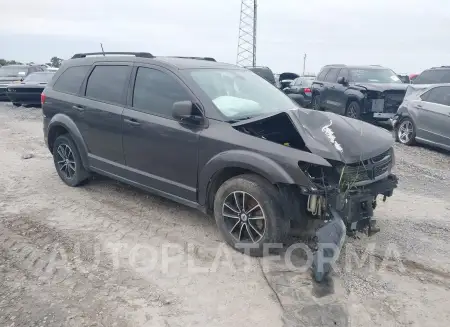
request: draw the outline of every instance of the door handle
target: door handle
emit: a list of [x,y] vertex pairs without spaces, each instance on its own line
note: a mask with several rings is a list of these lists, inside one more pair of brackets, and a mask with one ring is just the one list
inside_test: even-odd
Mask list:
[[131,125],[137,126],[141,125],[139,124],[141,123],[136,120],[132,118],[128,119],[124,119],[124,122]]
[[79,111],[84,111],[84,107],[82,106],[77,105],[73,105],[72,108],[73,109]]

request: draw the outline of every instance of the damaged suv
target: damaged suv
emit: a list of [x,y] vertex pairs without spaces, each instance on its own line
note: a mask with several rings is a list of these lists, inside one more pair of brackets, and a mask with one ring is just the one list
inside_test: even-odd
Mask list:
[[368,66],[329,65],[322,68],[318,76],[311,86],[312,92],[312,105],[315,110],[324,110],[333,112],[353,118],[369,121],[387,121],[394,116],[403,100],[408,84],[403,83],[397,75],[390,69],[376,65]]
[[213,215],[225,241],[238,250],[256,256],[264,255],[264,243],[284,243],[292,225],[306,228],[309,222],[317,221],[317,241],[342,245],[346,233],[372,226],[371,222],[378,195],[389,198],[397,184],[397,177],[390,172],[394,164],[393,140],[389,132],[363,122],[334,114],[299,108],[289,97],[246,68],[206,60],[171,57],[156,57],[148,53],[125,53],[120,56],[94,53],[77,55],[64,63],[42,94],[45,140],[53,156],[56,170],[63,182],[70,186],[78,186],[95,172],[141,188]]

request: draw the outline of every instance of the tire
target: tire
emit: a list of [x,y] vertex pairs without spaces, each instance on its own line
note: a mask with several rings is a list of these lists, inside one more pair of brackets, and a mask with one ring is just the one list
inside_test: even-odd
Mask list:
[[13,102],[12,104],[14,105],[12,106],[19,107],[21,106],[21,103]]
[[[399,142],[406,145],[411,145],[415,144],[416,131],[416,127],[415,124],[411,118],[405,117],[398,123],[394,130],[395,132],[395,139]],[[406,134],[402,133],[402,126],[404,127],[403,131],[407,132],[406,131],[405,129],[409,129],[411,131]]]
[[69,186],[74,187],[79,185],[88,179],[89,173],[84,169],[78,149],[72,139],[68,134],[57,136],[53,146],[53,155],[55,167],[59,176],[63,182]]
[[313,110],[317,110],[319,111],[321,110],[320,103],[320,95],[316,94],[314,95],[313,96],[311,102],[311,107]]
[[346,111],[345,113],[346,117],[357,119],[360,119],[361,117],[361,109],[360,104],[356,101],[351,101],[347,106]]
[[[232,178],[221,185],[215,196],[214,205],[214,215],[219,230],[224,240],[233,248],[239,252],[248,254],[252,256],[260,257],[269,252],[265,248],[264,244],[276,243],[281,243],[286,240],[290,226],[290,220],[284,217],[277,189],[273,185],[263,178],[259,176],[250,174],[246,174]],[[244,196],[245,198],[243,206],[247,214],[242,211],[242,200]],[[236,197],[238,202],[238,206],[236,206]]]

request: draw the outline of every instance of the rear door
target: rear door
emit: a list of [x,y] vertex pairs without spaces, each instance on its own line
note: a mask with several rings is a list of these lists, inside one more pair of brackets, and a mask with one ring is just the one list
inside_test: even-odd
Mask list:
[[418,119],[417,120],[417,136],[433,142],[450,146],[450,86],[439,86],[430,90],[421,96],[422,101],[417,104]]
[[322,95],[325,89],[324,79],[328,72],[330,68],[326,67],[321,70],[319,74],[312,84],[311,89],[312,87],[312,92],[315,99],[318,103],[317,104],[313,103],[313,108],[317,110],[321,107],[323,106]]
[[88,148],[90,164],[95,168],[114,173],[120,173],[121,166],[125,163],[122,144],[122,114],[126,101],[127,91],[130,79],[132,68],[132,63],[120,62],[96,62],[92,68],[82,88],[82,93],[84,96],[79,103],[73,106],[73,111],[79,111],[82,118],[81,130]]
[[337,83],[337,78],[340,68],[331,68],[326,75],[323,83],[324,85],[323,90],[321,94],[321,102],[324,109],[328,111],[337,112],[338,104],[335,99],[335,90]]

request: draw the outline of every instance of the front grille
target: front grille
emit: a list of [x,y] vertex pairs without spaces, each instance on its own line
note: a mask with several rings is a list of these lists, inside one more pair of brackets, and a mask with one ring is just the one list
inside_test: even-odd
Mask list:
[[359,163],[345,166],[344,171],[340,180],[346,184],[351,184],[369,180],[374,179],[388,171],[392,163],[392,149],[389,149],[381,154]]
[[405,91],[397,92],[391,92],[387,91],[389,92],[385,92],[384,111],[386,113],[396,113],[398,108],[401,104],[403,102],[404,94],[405,96]]

